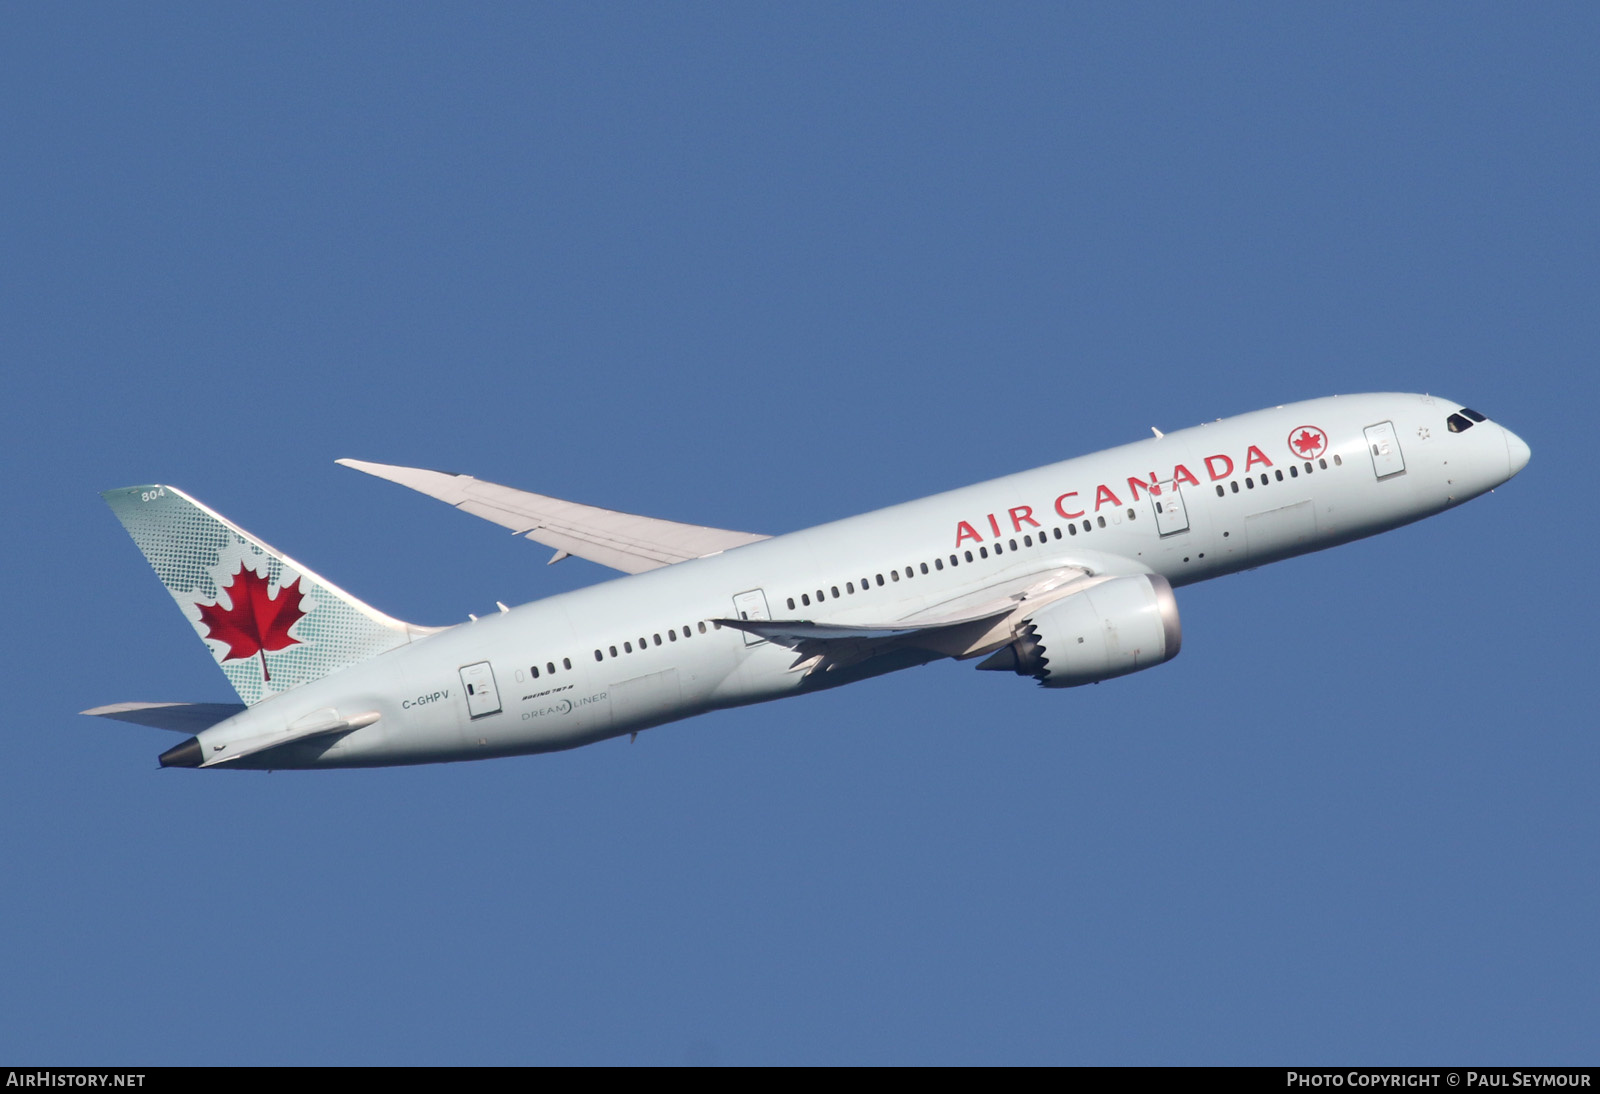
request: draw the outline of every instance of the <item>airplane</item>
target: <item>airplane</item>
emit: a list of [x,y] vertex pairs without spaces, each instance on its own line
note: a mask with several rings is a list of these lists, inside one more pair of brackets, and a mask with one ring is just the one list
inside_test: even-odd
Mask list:
[[1524,469],[1531,450],[1517,435],[1461,404],[1426,395],[1385,393],[1321,398],[1211,422],[857,516],[778,536],[709,528],[593,507],[445,472],[345,459],[338,463],[424,493],[552,549],[622,571],[626,576],[443,628],[411,625],[377,611],[169,485],[134,486],[102,494],[234,686],[240,703],[124,702],[83,712],[184,733],[188,739],[159,754],[161,767],[285,770],[418,764],[558,751],[628,734],[698,714],[816,691],[947,658],[1031,678],[1048,689],[1094,684],[1160,665],[1178,655],[1182,633],[1174,588],[1396,529],[1495,489]]

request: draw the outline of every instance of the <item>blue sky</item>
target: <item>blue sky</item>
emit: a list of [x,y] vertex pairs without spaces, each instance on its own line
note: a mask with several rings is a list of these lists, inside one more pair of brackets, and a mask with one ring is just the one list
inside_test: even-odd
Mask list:
[[[4,538],[6,730],[0,736],[0,1059],[46,1063],[969,1063],[1594,1062],[1600,1038],[1594,512],[1580,483],[1594,459],[1600,19],[1591,5],[477,5],[166,5],[12,5],[0,14],[0,378],[12,515]],[[1376,539],[1180,591],[1184,653],[1150,673],[1064,693],[948,662],[788,703],[721,713],[561,755],[388,771],[262,774],[155,770],[171,735],[75,714],[117,699],[230,699],[227,684],[96,493],[135,482],[172,482],[391,615],[436,625],[608,577],[331,461],[342,456],[439,467],[623,510],[773,534],[1265,405],[1367,390],[1430,391],[1474,405],[1529,441],[1534,461],[1516,481],[1466,507]]]

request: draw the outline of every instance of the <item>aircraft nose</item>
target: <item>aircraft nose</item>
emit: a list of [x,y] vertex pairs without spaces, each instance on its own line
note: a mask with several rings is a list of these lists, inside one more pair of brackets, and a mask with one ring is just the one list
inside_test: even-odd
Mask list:
[[1527,464],[1531,457],[1531,451],[1528,445],[1514,433],[1502,428],[1504,435],[1508,458],[1508,479],[1519,473]]

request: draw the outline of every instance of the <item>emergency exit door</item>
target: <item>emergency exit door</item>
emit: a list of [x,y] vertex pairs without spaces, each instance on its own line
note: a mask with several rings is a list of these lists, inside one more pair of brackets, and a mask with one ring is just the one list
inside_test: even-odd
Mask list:
[[1163,537],[1182,532],[1188,531],[1190,526],[1185,506],[1177,480],[1159,483],[1160,494],[1151,491],[1149,496],[1153,508],[1158,534]]
[[[736,616],[743,620],[767,620],[771,618],[763,589],[758,588],[737,594],[733,598]],[[744,641],[747,646],[765,642],[766,638],[744,631]]]
[[1376,476],[1380,480],[1406,472],[1406,469],[1393,422],[1384,422],[1366,428],[1364,432]]
[[490,662],[484,661],[460,668],[460,675],[470,715],[472,719],[500,712],[502,708]]

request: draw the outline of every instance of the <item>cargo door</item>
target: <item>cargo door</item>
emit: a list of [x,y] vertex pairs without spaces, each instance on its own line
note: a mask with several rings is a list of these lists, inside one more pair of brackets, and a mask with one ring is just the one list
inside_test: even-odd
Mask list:
[[611,685],[608,689],[613,729],[638,729],[668,721],[679,716],[681,705],[681,689],[678,672],[675,668]]

